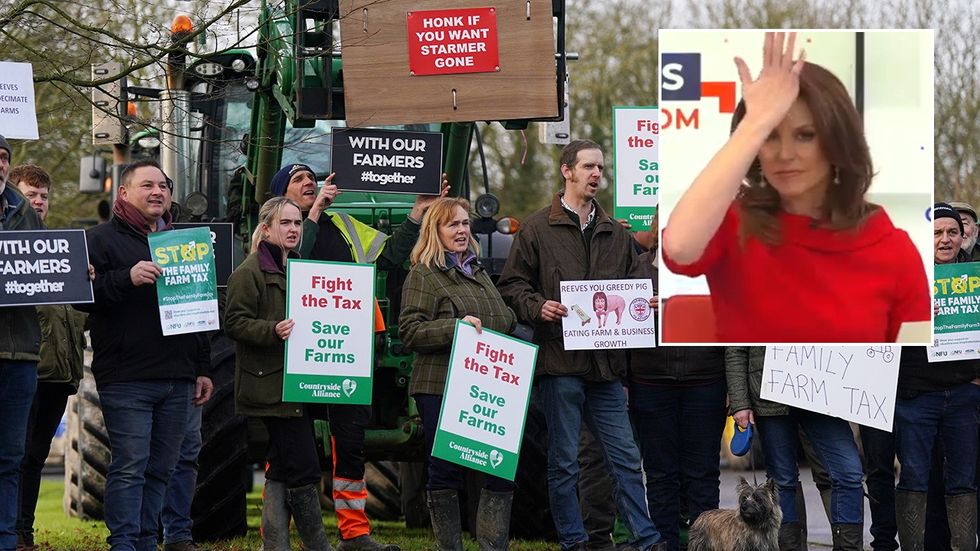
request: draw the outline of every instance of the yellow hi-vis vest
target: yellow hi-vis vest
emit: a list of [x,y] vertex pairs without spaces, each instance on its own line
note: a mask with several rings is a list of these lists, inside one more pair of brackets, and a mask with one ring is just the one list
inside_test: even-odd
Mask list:
[[359,221],[347,213],[339,212],[324,212],[329,217],[331,222],[338,228],[350,247],[352,254],[355,263],[374,263],[380,255],[389,236],[383,232],[377,230]]
[[[380,255],[389,236],[383,232],[377,230],[363,223],[346,213],[340,212],[324,212],[333,224],[337,227],[349,246],[355,263],[374,263]],[[375,332],[384,332],[386,328],[383,316],[376,297],[374,301],[375,315]]]

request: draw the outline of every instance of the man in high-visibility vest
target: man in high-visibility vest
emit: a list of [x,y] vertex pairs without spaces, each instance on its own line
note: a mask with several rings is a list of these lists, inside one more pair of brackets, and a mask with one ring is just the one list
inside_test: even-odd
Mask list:
[[[284,195],[296,202],[304,213],[303,236],[299,252],[303,258],[341,262],[374,263],[382,270],[396,269],[404,264],[417,240],[423,213],[435,200],[446,195],[450,190],[444,174],[440,195],[418,196],[406,221],[398,226],[390,236],[359,221],[346,213],[324,212],[340,192],[332,182],[334,175],[330,174],[318,193],[315,172],[305,164],[293,164],[282,167],[271,180],[270,188],[273,195]],[[330,404],[328,408],[330,425],[333,466],[333,499],[342,539],[337,551],[399,551],[399,546],[379,544],[370,537],[370,525],[364,510],[368,495],[364,475],[364,451],[365,429],[371,417],[371,406]]]

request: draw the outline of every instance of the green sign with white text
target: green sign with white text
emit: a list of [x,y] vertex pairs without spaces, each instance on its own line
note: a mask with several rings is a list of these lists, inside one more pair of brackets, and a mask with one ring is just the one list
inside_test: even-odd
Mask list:
[[980,262],[936,264],[934,270],[934,346],[928,348],[928,357],[930,362],[937,362],[980,358]]
[[659,112],[657,106],[614,106],[613,112],[614,154],[614,218],[628,221],[633,231],[650,230],[656,232],[658,228],[651,228],[659,197]]
[[163,270],[156,283],[161,324],[163,335],[174,335],[215,330],[219,329],[219,322],[214,253],[209,230],[205,227],[149,233],[148,240],[152,260]]

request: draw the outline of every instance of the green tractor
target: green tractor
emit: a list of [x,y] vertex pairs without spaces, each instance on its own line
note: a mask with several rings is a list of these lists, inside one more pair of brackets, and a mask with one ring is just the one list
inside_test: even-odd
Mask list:
[[[312,166],[321,181],[331,170],[332,129],[347,126],[346,108],[353,91],[345,86],[344,64],[336,47],[342,25],[362,25],[345,19],[363,15],[364,30],[368,28],[368,4],[373,17],[405,16],[395,11],[382,12],[374,3],[351,0],[289,0],[275,4],[262,1],[256,49],[230,49],[208,54],[188,52],[195,33],[186,19],[175,20],[164,89],[127,87],[124,81],[94,92],[94,138],[97,144],[113,146],[115,175],[125,163],[143,157],[156,158],[174,181],[175,219],[180,222],[233,224],[235,266],[243,259],[260,204],[268,197],[268,182],[281,165],[298,162]],[[405,269],[377,272],[377,297],[387,328],[375,344],[373,414],[366,440],[369,517],[386,520],[404,518],[408,527],[426,526],[421,424],[407,389],[412,372],[412,355],[398,340],[397,321]],[[215,394],[205,407],[197,492],[193,508],[195,538],[206,541],[245,534],[245,495],[251,487],[254,465],[263,463],[267,438],[262,424],[234,415],[234,344],[220,332],[211,338]],[[101,520],[103,488],[109,461],[108,441],[102,421],[94,381],[88,371],[77,396],[69,403],[64,505],[68,515]],[[514,537],[539,538],[553,535],[545,485],[544,424],[540,412],[531,408],[523,445],[512,524]],[[443,133],[443,172],[447,173],[455,195],[470,197],[469,158],[479,133],[475,123],[459,119],[455,86],[447,122],[412,121],[371,127]],[[557,32],[546,37],[550,91],[543,95],[551,108],[541,116],[500,120],[507,129],[524,129],[530,120],[561,120],[565,98],[564,0],[545,3],[546,28]],[[389,234],[409,213],[415,196],[345,191],[332,207]],[[498,275],[509,248],[514,221],[496,219],[499,202],[488,193],[475,201],[479,217],[473,225],[483,248],[482,262]],[[137,131],[126,105],[141,101],[158,101],[162,110],[161,126]],[[325,473],[330,473],[329,420],[316,421]],[[432,2],[447,8],[473,2]],[[531,20],[532,2],[526,2],[527,20]],[[540,17],[541,3],[534,3],[535,17]],[[113,70],[99,65],[93,72]]]

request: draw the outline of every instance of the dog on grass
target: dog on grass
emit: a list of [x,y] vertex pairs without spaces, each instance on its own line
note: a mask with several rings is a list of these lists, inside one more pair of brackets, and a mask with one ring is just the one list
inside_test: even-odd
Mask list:
[[778,551],[778,536],[782,515],[778,499],[778,490],[773,480],[760,485],[750,485],[743,476],[736,488],[738,495],[738,508],[706,511],[701,514],[690,529],[688,551]]

